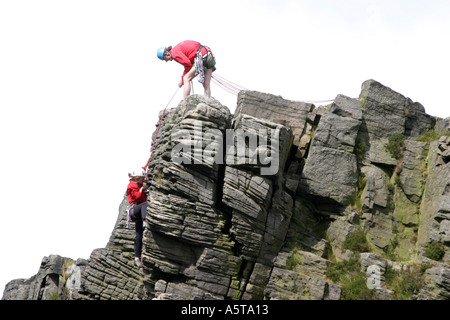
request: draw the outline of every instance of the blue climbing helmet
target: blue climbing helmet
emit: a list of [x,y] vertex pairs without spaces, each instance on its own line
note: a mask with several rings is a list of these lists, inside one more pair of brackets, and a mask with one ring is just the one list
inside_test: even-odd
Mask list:
[[162,47],[158,49],[157,52],[157,57],[161,60],[163,60],[164,54],[166,48],[164,47]]

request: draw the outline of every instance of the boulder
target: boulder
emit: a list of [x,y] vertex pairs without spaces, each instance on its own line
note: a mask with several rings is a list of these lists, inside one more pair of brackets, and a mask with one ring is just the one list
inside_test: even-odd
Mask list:
[[325,201],[337,203],[341,205],[346,205],[350,203],[356,191],[356,182],[358,177],[356,156],[354,154],[339,150],[320,146],[313,146],[311,150],[304,168],[301,179],[300,186],[303,192],[313,197],[320,198]]
[[360,100],[351,98],[344,95],[339,94],[331,105],[330,112],[339,116],[347,118],[352,118],[358,120],[362,120],[362,105]]
[[357,136],[361,122],[359,101],[343,96],[338,96],[335,102],[331,107],[331,112],[325,112],[322,116],[312,141],[308,157],[301,178],[300,184],[302,191],[311,196],[321,198],[324,202],[331,201],[343,205],[348,205],[352,200],[354,196],[356,183],[358,176],[356,155],[353,153],[355,146]]
[[314,109],[314,105],[312,104],[292,101],[284,99],[280,96],[273,95],[254,91],[241,91],[238,96],[237,108],[235,113],[236,117],[243,114],[249,115],[256,118],[268,120],[272,122],[279,123],[283,125],[288,126],[292,129],[294,139],[293,141],[294,145],[299,146],[301,137],[304,135],[308,128],[308,122],[314,123],[315,119],[316,118],[310,119],[310,115]]
[[405,134],[405,110],[407,102],[406,98],[400,94],[374,80],[368,80],[363,83],[359,99],[363,102],[363,124],[361,127],[361,136],[366,146],[364,158],[370,162],[385,165],[396,166],[396,160],[390,155],[385,146],[388,142],[389,137],[395,134]]
[[319,146],[326,147],[351,153],[353,153],[355,142],[361,121],[353,118],[339,116],[327,111],[322,117],[311,144],[316,147]]

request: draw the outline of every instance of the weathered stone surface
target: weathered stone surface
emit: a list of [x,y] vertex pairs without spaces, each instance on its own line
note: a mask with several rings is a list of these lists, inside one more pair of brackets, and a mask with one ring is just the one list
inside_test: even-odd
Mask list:
[[[220,234],[220,230],[223,226],[223,222],[219,218],[220,213],[216,210],[207,202],[194,202],[185,197],[160,192],[156,190],[149,195],[149,206],[148,210],[149,220],[148,224],[150,229],[176,238],[180,238],[187,242],[198,244],[214,244]],[[203,189],[197,191],[199,195]],[[199,180],[193,179],[196,184]],[[178,185],[180,187],[181,181]]]
[[304,192],[314,197],[318,197],[330,201],[336,202],[342,205],[348,205],[354,195],[356,182],[358,176],[357,171],[357,164],[355,155],[347,152],[320,146],[313,146],[308,157],[301,179],[301,187]]
[[439,119],[441,118],[436,119],[436,131],[439,132],[444,132],[448,130],[450,130],[450,117],[449,117],[445,119]]
[[[2,299],[5,300],[56,300],[61,296],[66,295],[65,289],[66,279],[70,277],[77,266],[79,268],[84,265],[83,261],[78,261],[80,265],[76,265],[72,259],[66,258],[56,255],[52,255],[43,258],[39,270],[37,274],[29,279],[20,279],[14,280],[8,283],[5,288]],[[74,275],[71,280],[75,280],[75,273]],[[71,286],[75,283],[71,282]]]
[[273,197],[272,204],[268,212],[262,247],[257,261],[266,264],[270,264],[274,257],[276,257],[278,253],[284,244],[284,242],[289,226],[291,218],[293,214],[294,202],[293,198],[285,191],[279,190]]
[[303,251],[295,251],[293,252],[280,252],[274,262],[274,266],[282,268],[287,269],[303,274],[311,276],[316,278],[325,280],[327,267],[330,262],[328,260],[309,252]]
[[448,136],[442,136],[439,140],[438,155],[440,155],[440,159],[439,157],[438,160],[437,165],[447,164],[450,160],[450,137]]
[[399,258],[399,259],[406,260],[410,259],[415,256],[416,251],[414,246],[411,245],[417,241],[417,232],[419,224],[419,207],[417,203],[411,201],[404,193],[402,189],[397,186],[395,189],[395,194],[393,200],[395,204],[395,208],[392,217],[394,221],[393,226],[393,238],[390,240],[396,242],[396,246],[395,251]]
[[330,250],[330,243],[323,238],[323,232],[324,226],[319,217],[315,212],[315,208],[313,204],[306,200],[296,196],[294,204],[294,211],[286,237],[286,243],[285,247],[290,250],[301,249],[305,251],[311,252],[326,259]]
[[370,212],[372,213],[367,213],[364,215],[365,221],[365,227],[367,231],[369,243],[373,244],[373,249],[375,253],[380,254],[385,251],[388,250],[394,235],[393,230],[393,220],[391,216],[387,214],[385,210],[375,209]]
[[366,121],[369,131],[379,137],[386,136],[397,132],[404,133],[405,115],[405,111],[406,98],[402,95],[374,80],[368,80],[363,83],[362,86],[360,97],[363,101],[364,112],[363,116]]
[[420,142],[412,140],[405,140],[405,147],[402,170],[399,176],[401,183],[401,187],[407,197],[413,202],[418,203],[421,199],[423,191],[423,177],[427,151],[428,153],[428,144],[425,142]]
[[405,134],[405,110],[407,102],[406,98],[400,94],[374,80],[369,80],[363,83],[360,98],[363,103],[364,110],[363,115],[362,135],[366,146],[366,151],[365,158],[373,163],[376,163],[396,166],[396,160],[386,150],[385,145],[388,141],[389,137],[396,133]]
[[267,299],[282,300],[318,300],[331,299],[340,300],[339,286],[333,285],[331,291],[328,289],[329,285],[326,281],[299,274],[299,273],[292,271],[274,267],[264,293]]
[[[423,253],[427,244],[431,242],[443,242],[448,250],[447,232],[445,230],[446,221],[450,220],[449,210],[450,188],[449,184],[450,170],[450,163],[442,164],[438,161],[440,157],[438,152],[440,143],[438,140],[430,143],[428,158],[428,175],[426,181],[423,195],[422,208],[419,222],[420,226],[418,236],[419,252]],[[441,224],[445,225],[441,230]]]
[[337,115],[341,117],[345,117],[352,118],[358,120],[362,120],[362,105],[360,101],[356,99],[351,98],[344,95],[338,95],[335,100],[331,105],[330,112]]
[[420,292],[418,296],[418,300],[446,300],[450,299],[450,268],[434,267],[427,270],[425,274],[425,283],[424,287]]
[[425,109],[424,106],[417,102],[413,102],[411,99],[407,99],[407,104],[405,108],[406,117],[405,128],[405,134],[410,137],[415,138],[419,137],[422,133],[435,127],[436,123],[436,118],[425,113]]
[[352,118],[344,117],[328,112],[322,116],[313,139],[312,144],[314,146],[320,146],[345,151],[349,153],[353,153],[355,142],[361,121]]
[[82,274],[81,283],[82,288],[81,293],[91,299],[108,300],[133,300],[142,299],[144,295],[142,277],[138,269],[133,266],[133,255],[124,255],[120,252],[109,249],[97,249],[92,252],[85,270]]
[[365,177],[367,182],[363,191],[362,196],[363,202],[363,206],[368,209],[372,209],[376,206],[386,208],[388,205],[389,197],[389,193],[388,188],[389,178],[383,170],[376,166],[364,166],[361,170]]
[[258,263],[256,263],[250,277],[248,282],[246,285],[246,289],[242,297],[243,300],[262,300],[264,297],[264,290],[266,286],[270,276],[271,270],[272,272],[272,267]]
[[161,281],[164,283],[166,281],[160,280],[157,289],[155,293],[155,300],[223,300],[223,298],[219,296],[214,295],[207,291],[201,289],[196,286],[193,286],[182,283],[176,283],[162,284]]
[[342,248],[345,241],[348,238],[358,230],[359,222],[358,220],[358,224],[354,224],[351,219],[352,215],[346,216],[338,216],[333,220],[331,221],[327,230],[328,233],[328,237],[334,248],[333,252],[339,259],[346,260],[347,256],[347,250],[343,250]]
[[346,205],[350,203],[355,193],[355,185],[358,177],[356,156],[353,153],[359,128],[361,124],[358,101],[340,95],[331,108],[332,112],[325,112],[322,116],[311,144],[312,146],[301,177],[301,187],[303,191],[312,196],[326,199],[330,199],[342,205]]
[[[394,250],[400,259],[408,260],[414,256],[415,249],[411,244],[417,240],[417,230],[419,223],[419,206],[423,192],[423,179],[428,144],[407,139],[405,143],[404,157],[400,165],[395,170],[391,171],[385,167],[382,168],[376,165],[368,165],[360,168],[366,182],[361,198],[364,213],[365,225],[371,241],[377,248],[376,252],[380,253],[384,250]],[[396,244],[394,249],[392,243]]]
[[300,139],[307,129],[307,122],[314,122],[315,119],[308,119],[308,117],[314,109],[314,105],[306,103],[292,101],[283,99],[282,97],[269,94],[252,91],[240,91],[238,98],[238,102],[235,115],[246,114],[257,118],[264,119],[277,123],[289,125],[292,129],[294,140],[293,142],[297,147],[300,143]]
[[232,226],[231,233],[234,237],[242,246],[241,248],[242,252],[247,259],[254,260],[257,258],[262,245],[268,210],[273,191],[271,180],[260,176],[256,176],[249,172],[243,171],[235,168],[227,167],[225,173],[223,195],[223,203],[233,209],[232,218]]
[[285,167],[287,158],[288,158],[292,142],[292,131],[286,126],[265,120],[258,119],[244,114],[234,118],[234,126],[233,130],[227,130],[226,143],[226,165],[255,171],[264,176],[273,175],[281,177]]
[[[414,250],[411,244],[415,242],[418,222],[418,204],[409,200],[402,189],[397,182],[389,180],[402,180],[398,178],[389,179],[388,172],[375,165],[364,166],[361,170],[366,181],[365,187],[362,193],[362,205],[364,226],[367,231],[370,242],[374,245],[375,252],[379,254],[387,250],[393,250],[402,259],[407,260],[414,256]],[[411,169],[404,168],[409,176],[414,176],[416,169],[412,166]],[[411,197],[417,201],[420,201],[421,191],[417,189],[415,198],[411,193]],[[397,243],[394,249],[392,243]],[[422,188],[419,184],[417,188]]]

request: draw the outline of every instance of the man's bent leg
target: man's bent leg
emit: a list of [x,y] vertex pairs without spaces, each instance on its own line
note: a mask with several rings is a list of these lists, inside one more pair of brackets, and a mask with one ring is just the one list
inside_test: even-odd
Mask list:
[[185,98],[189,96],[191,91],[191,85],[190,81],[195,77],[195,66],[193,66],[189,72],[183,77],[183,86],[184,84],[183,98]]

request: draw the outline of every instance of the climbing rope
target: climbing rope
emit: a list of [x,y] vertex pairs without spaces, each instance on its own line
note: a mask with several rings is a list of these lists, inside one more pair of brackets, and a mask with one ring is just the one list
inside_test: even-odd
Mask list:
[[167,108],[176,95],[179,89],[178,87],[177,89],[170,100],[169,101],[164,109],[160,118],[158,126],[156,131],[154,140],[152,145],[151,150],[150,156],[145,166],[146,175],[145,180],[147,180],[148,179],[149,169],[150,164],[155,146],[156,144],[156,139],[157,141],[159,131]]
[[290,101],[298,102],[314,104],[323,103],[327,103],[335,101],[335,99],[331,99],[329,100],[292,100]]
[[[241,90],[249,90],[224,78],[216,73],[212,73],[212,81],[225,90],[232,94],[237,96]],[[166,110],[177,93],[179,89],[178,87],[177,89],[167,104],[163,111],[156,131],[155,138],[152,145],[151,150],[150,156],[145,166],[146,175],[145,179],[148,180],[149,168],[158,135]],[[335,99],[329,100],[292,100],[296,102],[311,103],[322,103],[333,102]],[[191,80],[192,94],[193,92],[193,84]]]
[[213,73],[212,76],[212,81],[223,89],[227,91],[232,94],[237,96],[240,91],[244,90],[248,90],[246,88],[236,84],[226,79],[215,73]]
[[[245,90],[249,90],[245,88],[230,81],[215,73],[213,73],[212,77],[212,81],[223,89],[234,95],[238,95],[240,91]],[[291,101],[306,103],[313,103],[311,104],[334,102],[334,98],[329,100],[293,100]]]

